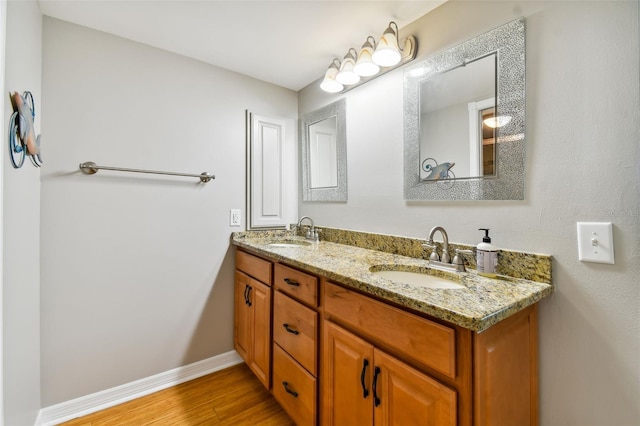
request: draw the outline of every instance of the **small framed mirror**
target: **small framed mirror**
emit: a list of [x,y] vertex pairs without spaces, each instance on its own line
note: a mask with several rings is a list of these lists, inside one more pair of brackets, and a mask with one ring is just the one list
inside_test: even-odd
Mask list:
[[404,88],[405,200],[524,200],[525,134],[525,104],[524,19],[520,18],[409,67],[405,72]]
[[346,127],[345,102],[344,98],[322,108],[302,116],[300,120],[300,133],[302,164],[302,181],[303,201],[347,202]]

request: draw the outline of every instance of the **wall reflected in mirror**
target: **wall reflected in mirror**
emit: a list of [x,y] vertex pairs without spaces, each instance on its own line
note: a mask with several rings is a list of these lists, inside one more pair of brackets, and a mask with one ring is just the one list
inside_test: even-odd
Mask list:
[[495,53],[459,65],[425,80],[420,85],[420,109],[421,113],[420,126],[420,180],[460,179],[491,176],[495,175],[495,129],[486,124],[495,113],[497,57]]
[[309,152],[310,160],[309,164],[310,172],[310,189],[337,187],[338,182],[337,159],[337,117],[334,115],[308,126],[309,140]]

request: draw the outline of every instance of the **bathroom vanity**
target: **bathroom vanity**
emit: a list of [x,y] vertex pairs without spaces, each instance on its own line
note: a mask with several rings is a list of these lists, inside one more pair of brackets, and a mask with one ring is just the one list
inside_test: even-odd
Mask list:
[[[475,271],[456,273],[429,270],[427,260],[406,255],[421,251],[421,241],[374,235],[363,243],[359,235],[323,229],[323,235],[349,244],[325,241],[311,243],[284,231],[260,231],[233,234],[232,242],[236,247],[236,302],[235,345],[238,352],[296,423],[302,425],[323,424],[525,425],[538,423],[537,302],[554,291],[550,281],[550,260],[548,256],[503,253],[506,259],[515,258],[529,265],[513,274],[528,277],[492,279],[478,276]],[[401,282],[375,274],[380,269],[420,271],[454,282],[458,287],[434,288]],[[374,240],[377,250],[366,248]]]

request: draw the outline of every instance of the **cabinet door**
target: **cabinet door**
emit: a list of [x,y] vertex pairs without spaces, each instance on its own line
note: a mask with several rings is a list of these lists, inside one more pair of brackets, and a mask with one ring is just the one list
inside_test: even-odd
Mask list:
[[234,346],[239,355],[244,359],[248,365],[253,355],[252,350],[252,323],[251,319],[252,311],[247,301],[247,295],[250,285],[250,278],[241,272],[235,271],[235,303]]
[[248,365],[258,377],[267,389],[270,389],[271,331],[271,288],[258,281],[251,279],[250,290],[248,294],[249,301],[252,312],[253,346],[253,355]]
[[268,390],[270,386],[271,309],[271,288],[241,272],[235,271],[235,309],[234,342],[235,349]]
[[503,425],[538,425],[538,386],[537,311],[537,305],[534,305],[502,321],[475,336],[474,356],[476,367],[474,371],[474,405],[476,409],[474,424],[478,426]]
[[378,349],[374,349],[374,359],[375,363],[373,385],[375,426],[400,425],[447,426],[456,426],[456,392],[417,370]]
[[322,424],[329,425],[373,425],[373,414],[371,384],[373,364],[373,346],[365,341],[329,321],[323,321],[323,350],[321,375],[322,379]]

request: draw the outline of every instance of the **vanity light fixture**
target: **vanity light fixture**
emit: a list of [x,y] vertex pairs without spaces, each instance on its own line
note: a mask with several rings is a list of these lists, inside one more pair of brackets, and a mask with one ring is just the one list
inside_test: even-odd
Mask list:
[[502,115],[504,116],[497,116],[488,118],[483,120],[483,123],[489,127],[493,128],[497,128],[502,127],[506,125],[511,121],[512,117],[507,115]]
[[[353,48],[349,49],[342,62],[335,58],[326,72],[320,88],[328,93],[335,93],[347,91],[388,72],[415,59],[417,52],[417,39],[411,35],[398,43],[398,27],[396,23],[391,21],[377,44],[374,37],[368,36],[359,53]],[[402,50],[399,46],[403,46]]]

